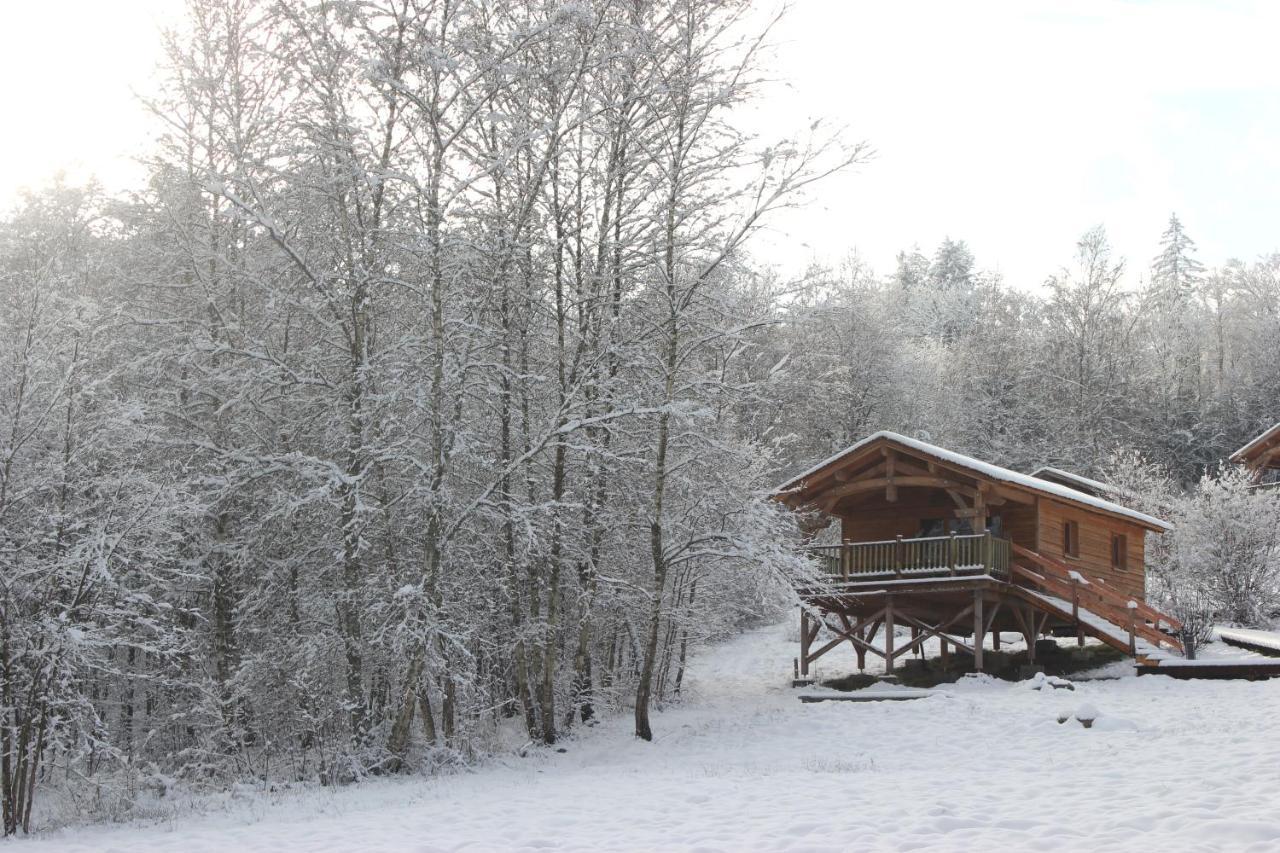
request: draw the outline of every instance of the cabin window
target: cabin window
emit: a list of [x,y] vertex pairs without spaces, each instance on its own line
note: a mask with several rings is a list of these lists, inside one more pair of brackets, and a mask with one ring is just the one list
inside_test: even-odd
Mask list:
[[1065,521],[1063,528],[1063,552],[1066,556],[1075,557],[1079,557],[1079,531],[1078,522],[1072,521]]
[[1127,536],[1120,534],[1113,534],[1111,542],[1112,552],[1112,567],[1123,570],[1127,568]]

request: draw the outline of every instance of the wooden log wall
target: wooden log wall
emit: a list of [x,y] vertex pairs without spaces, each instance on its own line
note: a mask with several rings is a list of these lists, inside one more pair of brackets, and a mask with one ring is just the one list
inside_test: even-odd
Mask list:
[[[1080,571],[1101,579],[1115,590],[1142,601],[1145,595],[1145,532],[1139,525],[1126,523],[1120,519],[1104,516],[1041,498],[1040,502],[1038,545],[1034,550],[1060,561],[1069,566],[1078,566]],[[1064,525],[1069,521],[1076,521],[1079,534],[1079,557],[1066,555],[1064,548]],[[1119,569],[1112,566],[1112,537],[1115,533],[1126,536],[1127,568]]]

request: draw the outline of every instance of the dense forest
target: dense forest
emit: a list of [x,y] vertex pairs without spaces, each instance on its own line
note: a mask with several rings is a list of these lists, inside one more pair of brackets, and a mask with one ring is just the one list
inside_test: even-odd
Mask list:
[[[741,2],[394,0],[372,3],[192,0],[185,30],[170,35],[162,88],[147,103],[163,133],[145,157],[149,180],[126,195],[61,185],[31,195],[0,222],[0,745],[5,835],[31,825],[34,813],[124,813],[142,792],[258,781],[344,783],[375,774],[459,765],[491,751],[553,742],[603,714],[634,710],[637,735],[652,738],[650,708],[678,699],[692,649],[788,606],[787,580],[806,572],[793,519],[766,496],[787,475],[878,429],[893,429],[1021,470],[1047,464],[1142,487],[1153,502],[1255,501],[1213,473],[1225,455],[1280,418],[1280,255],[1207,262],[1177,218],[1151,224],[1154,260],[1118,258],[1101,228],[1063,238],[1042,282],[1006,281],[982,268],[961,239],[902,251],[895,270],[871,270],[857,262],[785,277],[749,252],[755,231],[831,172],[868,161],[869,148],[816,125],[789,139],[746,136],[734,120],[760,87],[761,33]],[[1166,549],[1202,554],[1204,536]]]

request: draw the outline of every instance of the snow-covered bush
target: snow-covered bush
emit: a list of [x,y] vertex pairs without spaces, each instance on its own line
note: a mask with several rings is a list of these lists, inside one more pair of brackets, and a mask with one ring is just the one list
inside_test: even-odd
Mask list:
[[1247,624],[1262,624],[1280,608],[1280,502],[1274,493],[1251,488],[1247,475],[1239,469],[1230,468],[1204,475],[1194,494],[1175,500],[1170,519],[1175,527],[1166,537],[1167,553],[1156,555],[1154,578],[1160,587],[1160,593],[1174,615],[1183,621],[1189,656],[1194,654],[1194,647],[1206,640],[1213,621]]

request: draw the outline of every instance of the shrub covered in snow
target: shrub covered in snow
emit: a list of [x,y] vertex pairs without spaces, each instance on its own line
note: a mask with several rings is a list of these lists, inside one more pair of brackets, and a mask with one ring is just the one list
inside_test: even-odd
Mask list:
[[1198,648],[1209,639],[1213,623],[1261,624],[1280,608],[1280,498],[1277,493],[1252,489],[1246,472],[1230,466],[1204,475],[1191,491],[1182,491],[1163,467],[1149,462],[1136,452],[1124,451],[1113,454],[1109,461],[1109,483],[1125,493],[1127,502],[1136,508],[1171,521],[1173,528],[1168,534],[1147,538],[1148,597],[1184,623],[1182,638],[1189,657],[1194,657]]
[[1184,623],[1184,641],[1191,657],[1197,647],[1208,640],[1212,623],[1260,624],[1280,608],[1280,502],[1274,493],[1252,489],[1244,471],[1232,468],[1204,475],[1193,494],[1175,501],[1172,516],[1174,530],[1166,536],[1167,551],[1156,555],[1158,562],[1154,577],[1168,606]]

